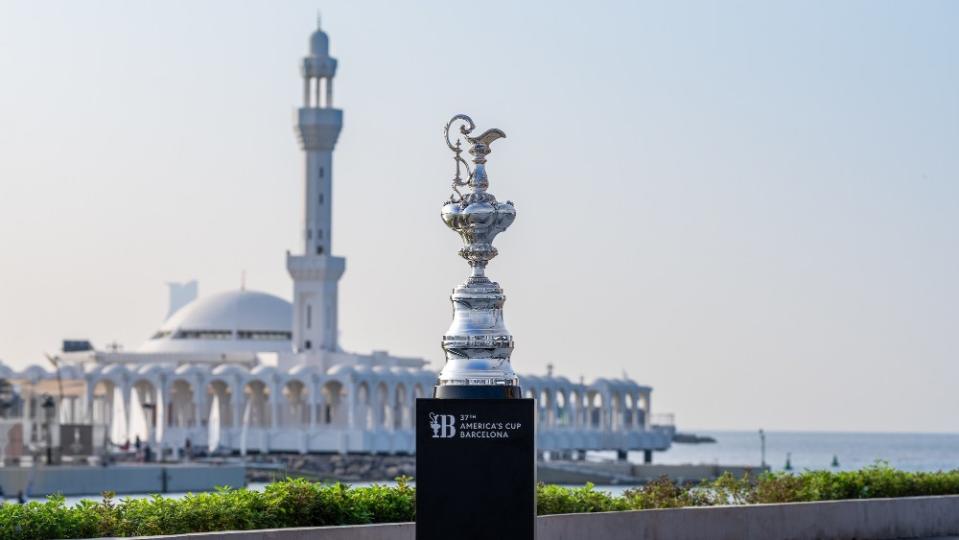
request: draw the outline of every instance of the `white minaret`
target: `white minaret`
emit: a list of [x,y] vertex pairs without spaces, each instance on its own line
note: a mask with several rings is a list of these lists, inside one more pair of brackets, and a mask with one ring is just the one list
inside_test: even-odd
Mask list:
[[331,256],[332,248],[331,212],[332,208],[332,153],[342,126],[342,111],[333,108],[333,83],[337,62],[329,56],[329,38],[319,27],[310,37],[310,53],[302,62],[304,84],[303,106],[298,110],[298,135],[305,157],[303,243],[304,247],[302,255],[287,254],[287,268],[294,282],[293,346],[297,352],[332,351],[337,350],[337,295],[338,281],[345,269],[345,258]]

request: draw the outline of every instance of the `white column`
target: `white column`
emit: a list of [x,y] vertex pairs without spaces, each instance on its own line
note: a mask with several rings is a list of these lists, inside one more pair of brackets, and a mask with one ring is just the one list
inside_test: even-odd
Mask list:
[[640,394],[638,393],[633,396],[633,405],[631,413],[631,424],[630,428],[636,430],[643,428],[640,424],[638,411],[639,411]]
[[651,420],[651,393],[646,391],[645,396],[646,409],[644,415],[644,428],[647,429],[649,428]]
[[412,429],[414,424],[416,423],[416,392],[413,391],[413,388],[410,388],[410,394],[407,400],[406,407],[407,409],[406,414],[406,418],[403,419],[403,427],[407,429]]
[[347,428],[351,429],[355,427],[355,404],[356,394],[355,396],[356,387],[355,383],[351,381],[348,386],[347,405]]
[[158,459],[163,460],[163,452],[167,445],[168,435],[167,422],[167,409],[170,403],[170,385],[166,375],[161,373],[158,380],[157,395],[154,426],[154,437],[159,448]]
[[95,382],[90,379],[86,379],[84,402],[84,408],[86,416],[86,422],[93,425],[94,417],[93,407],[94,403],[94,394]]
[[22,396],[24,400],[23,425],[23,444],[27,445],[32,443],[32,429],[34,424],[32,416],[33,412],[33,394],[32,390],[28,395]]
[[121,390],[123,402],[123,407],[124,417],[122,420],[125,427],[126,437],[129,441],[131,439],[130,435],[132,414],[131,413],[131,408],[132,386],[125,381],[123,381]]
[[551,393],[551,400],[550,407],[551,411],[550,416],[550,427],[556,427],[559,422],[559,412],[557,396],[559,392],[558,390],[553,390]]
[[311,78],[307,75],[304,79],[304,83],[303,106],[305,107],[310,107],[310,90]]
[[333,83],[333,77],[329,77],[325,79],[326,85],[326,95],[325,108],[333,108],[333,93],[332,89]]
[[195,406],[194,429],[199,430],[202,428],[206,410],[206,398],[205,386],[201,381],[199,377],[195,377],[193,381],[193,385],[194,394],[193,399]]
[[241,428],[243,420],[245,394],[244,393],[244,384],[234,376],[234,379],[231,383],[230,388],[232,395],[232,417],[233,421],[230,428]]
[[279,416],[281,399],[284,399],[282,393],[282,387],[275,381],[272,382],[270,400],[271,409],[270,428],[275,430],[279,425]]
[[321,412],[323,410],[325,401],[323,396],[320,392],[310,393],[310,399],[309,428],[311,431],[316,429],[318,424],[322,424],[322,419],[318,419],[318,408]]

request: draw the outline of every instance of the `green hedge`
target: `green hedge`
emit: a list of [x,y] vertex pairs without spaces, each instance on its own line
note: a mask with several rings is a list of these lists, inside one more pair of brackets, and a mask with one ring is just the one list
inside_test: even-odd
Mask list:
[[[416,490],[402,477],[395,486],[349,487],[343,484],[319,484],[300,479],[290,479],[267,486],[264,491],[222,489],[212,493],[192,494],[177,500],[158,496],[147,499],[124,499],[117,501],[108,493],[101,502],[86,501],[67,507],[63,497],[56,496],[43,503],[7,504],[0,507],[0,540],[12,540],[152,535],[229,530],[413,521]],[[845,472],[809,471],[800,474],[766,473],[755,479],[736,479],[729,475],[697,486],[678,486],[664,478],[615,497],[590,485],[578,489],[545,484],[538,487],[538,511],[540,515],[560,513],[595,512],[674,507],[832,500],[843,499],[959,494],[959,470],[933,473],[912,473],[894,470],[883,463],[857,471]]]

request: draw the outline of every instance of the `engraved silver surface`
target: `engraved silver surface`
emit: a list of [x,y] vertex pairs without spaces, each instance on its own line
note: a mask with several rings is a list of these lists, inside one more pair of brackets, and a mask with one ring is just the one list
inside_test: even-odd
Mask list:
[[[471,138],[475,125],[467,115],[456,115],[447,124],[444,131],[447,146],[453,151],[457,169],[451,185],[453,192],[441,211],[443,221],[463,239],[464,247],[458,252],[470,264],[471,272],[466,281],[454,289],[450,298],[453,305],[453,321],[443,338],[442,345],[446,355],[446,362],[439,376],[438,385],[518,385],[518,379],[511,366],[510,357],[513,347],[513,338],[505,327],[502,308],[506,298],[501,287],[486,277],[485,270],[488,262],[498,254],[492,243],[495,237],[509,227],[515,219],[516,212],[512,202],[501,203],[487,190],[489,185],[486,169],[486,156],[490,154],[490,144],[507,135],[495,127]],[[450,141],[450,129],[457,121],[462,122],[459,131],[470,145],[469,152],[473,157],[473,170],[462,156],[461,140]],[[464,169],[467,177],[463,180]]]

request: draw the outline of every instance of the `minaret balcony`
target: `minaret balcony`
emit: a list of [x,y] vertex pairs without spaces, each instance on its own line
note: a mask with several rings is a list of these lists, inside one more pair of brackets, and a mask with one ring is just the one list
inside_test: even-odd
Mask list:
[[287,252],[287,270],[293,279],[307,281],[313,280],[330,281],[337,281],[343,274],[346,266],[345,258],[325,255],[320,256],[314,255],[294,255]]
[[303,77],[331,77],[335,76],[337,65],[337,61],[329,57],[319,57],[311,56],[303,59],[302,70]]
[[330,108],[299,108],[297,130],[300,142],[304,150],[333,150],[342,127],[343,117],[342,110]]

